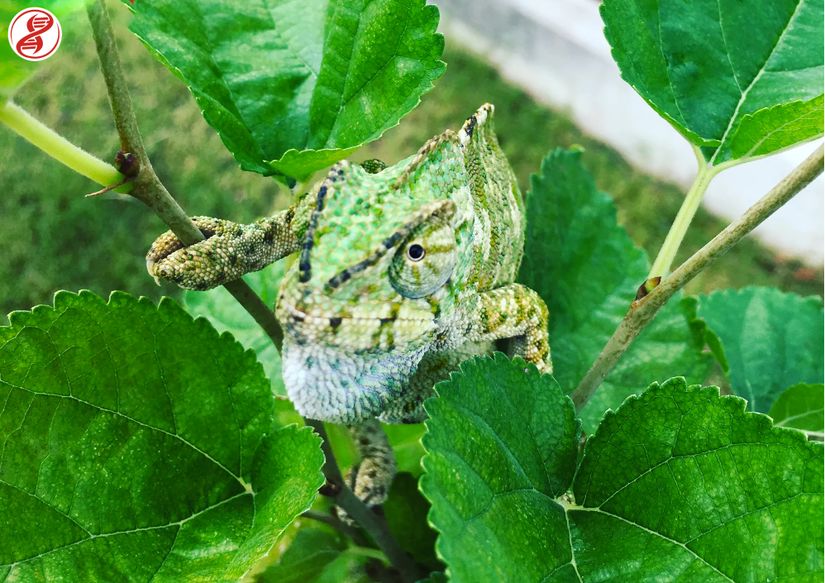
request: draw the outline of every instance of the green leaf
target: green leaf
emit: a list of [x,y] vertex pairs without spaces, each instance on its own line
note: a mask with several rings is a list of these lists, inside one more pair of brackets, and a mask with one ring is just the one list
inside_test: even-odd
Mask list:
[[421,490],[432,504],[429,520],[440,533],[436,550],[447,563],[452,581],[524,581],[541,579],[539,575],[566,562],[567,537],[557,536],[564,528],[564,515],[560,506],[546,502],[565,492],[572,481],[577,455],[579,431],[572,403],[549,375],[542,375],[519,359],[509,360],[500,353],[491,358],[475,359],[463,364],[450,380],[436,385],[438,398],[428,400],[425,405],[430,417],[423,441],[428,454],[423,458],[425,473],[421,479]]
[[[246,348],[254,351],[272,385],[273,393],[280,396],[286,395],[282,377],[281,358],[271,340],[252,317],[225,288],[220,287],[207,291],[185,291],[183,295],[183,303],[188,312],[196,316],[203,316],[220,332],[228,332]],[[244,279],[259,296],[266,305],[274,308],[281,279],[285,272],[285,264],[281,260],[260,271],[245,275]]]
[[[457,416],[453,411],[497,398],[498,369],[489,367],[490,383],[476,382],[470,392],[460,374],[439,387],[439,399],[430,402],[423,491],[433,504],[430,519],[440,533],[437,545],[453,581],[505,580],[522,581],[709,581],[822,580],[823,551],[823,466],[821,445],[806,441],[801,433],[772,427],[768,417],[747,412],[742,398],[719,396],[718,389],[688,385],[680,378],[653,385],[639,397],[631,397],[614,413],[608,413],[594,436],[589,439],[575,475],[571,496],[546,491],[540,469],[519,452],[536,441],[531,427],[554,427],[570,408],[562,403],[513,415],[507,428],[500,419],[508,412],[474,410],[474,415]],[[537,391],[527,378],[507,385],[508,395],[516,401]],[[486,427],[483,438],[470,448],[464,434]],[[567,450],[575,446],[575,436],[567,434],[556,447]],[[555,476],[555,466],[545,463],[545,472]],[[524,414],[532,416],[529,426],[523,419]]]
[[323,479],[320,470],[323,460],[317,437],[307,428],[273,426],[274,400],[259,364],[228,335],[219,336],[204,319],[194,320],[169,299],[158,305],[117,292],[107,302],[88,292],[59,292],[53,305],[10,314],[10,326],[0,328],[0,438],[4,445],[0,467],[0,567],[14,580],[237,580],[271,548],[292,520],[310,506]]
[[409,473],[418,478],[422,471],[420,461],[425,452],[420,440],[425,431],[424,424],[400,424],[398,425],[382,425],[385,431],[396,458],[397,471]]
[[643,331],[579,413],[585,432],[592,433],[596,429],[605,411],[618,408],[629,395],[636,394],[646,381],[641,380],[653,378],[667,379],[675,372],[697,382],[707,379],[712,361],[712,355],[703,353],[705,342],[705,323],[696,317],[697,303],[696,298],[688,297],[667,303],[648,327]]
[[44,61],[28,61],[20,57],[13,51],[9,42],[7,42],[11,21],[18,12],[30,6],[44,8],[53,13],[60,23],[63,37],[60,44],[65,49],[66,37],[73,37],[78,27],[78,21],[72,18],[73,14],[84,6],[84,0],[42,0],[30,4],[26,4],[16,0],[0,0],[0,65],[0,104],[8,98],[32,75],[44,67],[46,63],[53,64],[64,59],[72,58],[64,51],[59,50]]
[[[614,414],[609,414],[587,445],[573,488],[577,505],[568,511],[576,561],[585,579],[595,569],[607,568],[639,581],[662,572],[684,572],[687,578],[702,580],[776,580],[813,581],[822,579],[822,474],[822,446],[806,442],[801,434],[773,428],[768,417],[747,413],[744,401],[735,397],[719,397],[717,389],[686,385],[683,379],[674,379],[660,386],[655,384],[639,398],[631,398]],[[634,563],[625,559],[628,554],[642,553],[651,559]]]
[[818,0],[777,0],[768,4],[754,0],[700,0],[688,2],[677,0],[605,0],[601,7],[606,36],[623,78],[661,115],[693,144],[702,147],[705,158],[713,165],[733,160],[764,155],[823,134],[823,3]]
[[285,0],[256,0],[240,3],[223,0],[166,0],[154,2],[138,2],[130,6],[136,14],[130,28],[154,54],[188,85],[205,116],[244,169],[267,175],[274,174],[302,178],[349,155],[356,148],[381,136],[419,103],[421,97],[446,68],[440,60],[444,40],[436,31],[439,11],[422,0],[309,0],[298,3]]
[[256,580],[262,583],[366,583],[370,580],[366,575],[364,567],[369,557],[357,553],[355,548],[348,550],[346,541],[336,532],[324,525],[308,521],[298,531],[291,545],[283,554],[278,563],[269,567]]
[[784,391],[774,403],[770,410],[769,414],[774,420],[775,425],[794,428],[806,431],[823,433],[823,402],[825,398],[825,387],[822,383],[816,384],[800,383],[790,387]]
[[401,472],[394,478],[388,498],[382,507],[389,529],[403,550],[407,552],[420,564],[431,570],[436,571],[443,568],[436,557],[434,547],[436,538],[436,534],[429,525],[427,521],[427,516],[430,506],[418,489],[418,478],[409,473]]
[[[549,335],[554,364],[554,375],[565,392],[572,391],[587,371],[631,305],[639,285],[645,280],[649,266],[644,252],[635,246],[623,228],[617,224],[615,208],[609,196],[597,190],[593,180],[581,164],[579,152],[558,149],[549,154],[542,163],[540,173],[531,176],[531,188],[527,198],[527,232],[525,254],[519,280],[538,292],[550,309]],[[678,374],[702,383],[710,367],[710,356],[702,353],[704,339],[691,328],[697,326],[693,303],[677,297],[666,306],[626,353],[583,412],[584,429],[591,432],[607,407],[616,407],[628,396],[648,384],[651,378],[666,378]]]
[[820,383],[823,379],[823,309],[821,297],[804,297],[770,288],[750,287],[739,290],[724,290],[700,297],[699,314],[718,337],[728,362],[730,382],[735,393],[747,399],[752,410],[767,412],[783,390],[796,383]]

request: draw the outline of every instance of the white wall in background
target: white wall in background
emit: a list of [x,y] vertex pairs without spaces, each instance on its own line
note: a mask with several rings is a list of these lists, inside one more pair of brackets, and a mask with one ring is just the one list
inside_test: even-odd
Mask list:
[[[488,59],[507,80],[523,88],[536,99],[568,114],[583,130],[618,150],[637,167],[648,173],[688,188],[695,173],[696,163],[688,142],[659,116],[622,80],[602,31],[602,25],[596,0],[433,0],[442,13],[441,30],[445,35]],[[821,265],[825,259],[823,249],[823,180],[821,176],[756,230],[754,235],[778,253],[797,257],[810,265]],[[711,212],[729,220],[735,219],[808,155],[818,145],[809,143],[781,153],[727,170],[715,178],[705,198],[704,205]]]

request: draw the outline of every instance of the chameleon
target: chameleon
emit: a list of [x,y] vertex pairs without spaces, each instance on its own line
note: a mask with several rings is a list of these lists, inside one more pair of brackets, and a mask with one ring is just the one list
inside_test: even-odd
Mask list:
[[547,329],[548,309],[536,291],[515,282],[523,253],[525,230],[524,203],[514,174],[495,136],[492,104],[484,104],[457,131],[447,130],[429,140],[413,155],[389,167],[375,160],[360,164],[343,161],[333,166],[327,176],[285,210],[247,225],[206,217],[192,218],[206,239],[187,248],[169,231],[158,237],[146,256],[149,274],[188,289],[205,290],[238,278],[295,252],[297,256],[281,282],[275,312],[285,334],[282,353],[284,386],[297,411],[306,417],[351,426],[362,461],[349,478],[357,496],[374,506],[384,501],[395,470],[391,449],[378,423],[418,423],[426,418],[423,402],[434,394],[433,387],[466,359],[502,348],[536,366],[540,372],[552,372]]

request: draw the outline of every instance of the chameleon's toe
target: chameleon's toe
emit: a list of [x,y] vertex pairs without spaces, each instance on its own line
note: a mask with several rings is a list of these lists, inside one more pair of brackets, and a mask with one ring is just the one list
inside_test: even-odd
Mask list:
[[201,290],[209,289],[238,278],[244,273],[242,263],[238,257],[239,253],[238,248],[244,231],[242,226],[232,222],[206,217],[196,217],[192,220],[205,236],[205,240],[186,247],[180,241],[170,230],[155,239],[146,257],[147,270],[156,281],[164,280],[172,282],[186,289]]
[[159,265],[162,261],[176,251],[184,247],[180,240],[171,231],[167,231],[157,238],[153,243],[146,256],[146,262],[147,270],[159,285],[162,278]]

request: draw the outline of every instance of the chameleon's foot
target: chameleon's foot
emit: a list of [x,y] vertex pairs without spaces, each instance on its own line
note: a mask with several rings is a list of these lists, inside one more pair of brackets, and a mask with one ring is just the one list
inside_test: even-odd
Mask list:
[[[393,452],[385,434],[377,420],[371,420],[360,425],[350,427],[350,431],[355,441],[356,447],[361,456],[361,461],[351,470],[346,479],[349,486],[357,497],[369,507],[373,509],[384,503],[387,498],[391,484],[396,473],[396,465]],[[339,507],[337,511],[339,517],[346,523],[352,524],[352,519]]]
[[271,260],[266,253],[272,248],[271,233],[261,224],[242,225],[229,221],[205,217],[194,217],[193,221],[205,236],[205,240],[187,247],[169,230],[154,241],[146,257],[147,269],[156,281],[167,280],[187,289],[205,290],[239,278],[247,272],[259,269]]
[[487,340],[512,339],[512,353],[535,365],[540,372],[552,374],[553,370],[547,331],[549,312],[544,302],[536,292],[520,284],[510,284],[481,294],[479,312],[481,316],[475,324],[478,337]]

